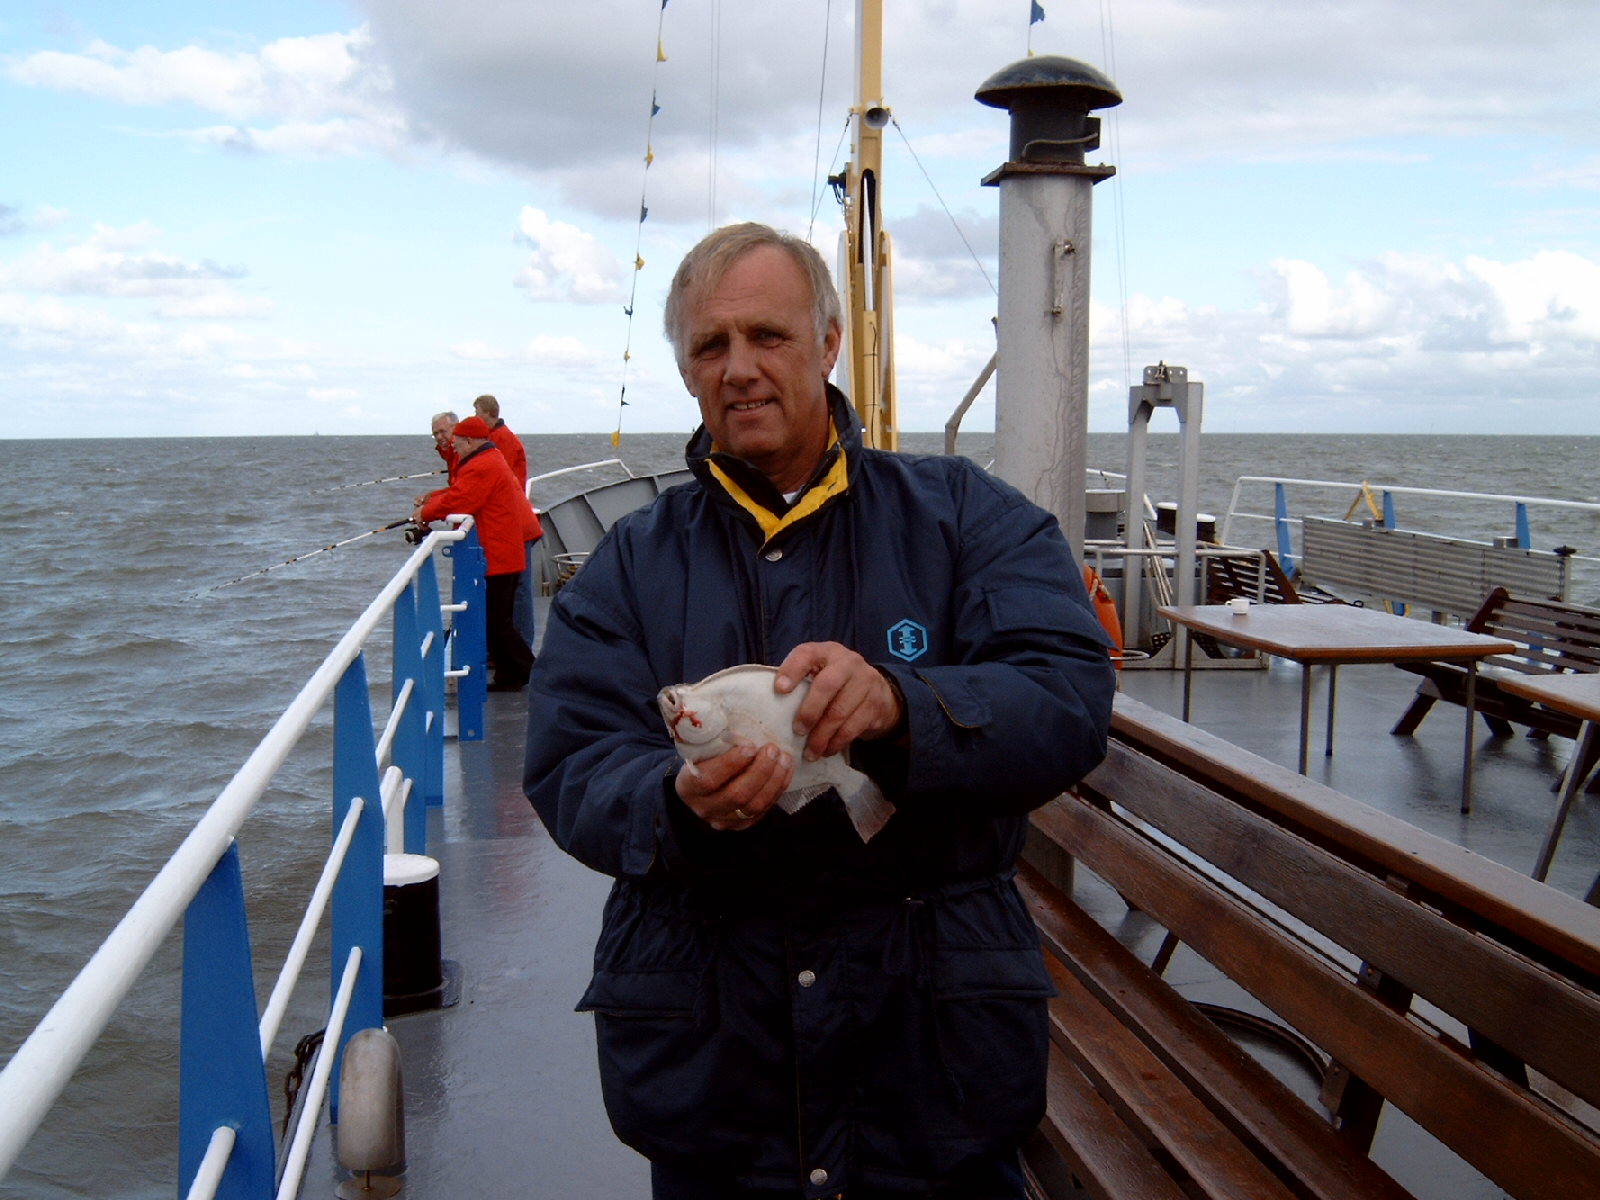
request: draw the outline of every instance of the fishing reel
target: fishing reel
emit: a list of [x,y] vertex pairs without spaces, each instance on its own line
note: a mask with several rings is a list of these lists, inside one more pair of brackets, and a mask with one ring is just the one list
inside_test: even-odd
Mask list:
[[403,536],[408,544],[419,545],[427,538],[432,531],[427,524],[418,524],[414,522],[407,525],[403,532]]

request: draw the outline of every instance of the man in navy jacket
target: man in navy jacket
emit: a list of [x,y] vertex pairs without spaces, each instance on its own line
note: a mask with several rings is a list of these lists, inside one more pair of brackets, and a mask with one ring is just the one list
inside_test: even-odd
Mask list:
[[[1114,681],[1105,643],[1056,520],[966,460],[868,451],[847,400],[826,382],[841,343],[837,294],[815,249],[760,225],[713,232],[680,265],[667,301],[666,328],[704,423],[687,448],[695,478],[617,525],[557,598],[531,685],[526,791],[555,840],[584,863],[615,878],[582,1010],[595,1012],[606,1107],[619,1136],[650,1159],[656,1198],[926,1196],[1003,1200],[1023,1196],[1015,1151],[1043,1114],[1048,984],[1036,933],[1011,879],[1030,811],[1070,786],[1103,758]],[[778,747],[741,746],[684,771],[654,702],[658,689],[744,662],[777,665],[780,693],[812,680],[796,724],[810,755],[844,752],[879,783],[898,811],[868,844],[858,836],[832,793],[791,815],[775,808],[794,766]]]

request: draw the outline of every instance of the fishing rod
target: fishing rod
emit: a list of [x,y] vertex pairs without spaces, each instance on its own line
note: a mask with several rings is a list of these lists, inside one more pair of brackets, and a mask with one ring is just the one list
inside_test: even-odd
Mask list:
[[193,594],[197,597],[265,574],[273,570],[300,562],[325,552],[329,552],[404,525],[412,524],[410,518],[403,518],[380,527],[291,558],[203,590]]
[[441,468],[427,472],[389,477],[367,481],[338,485],[320,490],[321,493],[399,481],[422,479],[447,473],[447,468]]

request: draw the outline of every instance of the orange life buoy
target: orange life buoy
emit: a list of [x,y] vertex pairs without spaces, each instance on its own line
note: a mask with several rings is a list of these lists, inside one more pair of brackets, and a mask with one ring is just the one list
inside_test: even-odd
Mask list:
[[1121,670],[1124,649],[1122,628],[1114,600],[1101,577],[1091,566],[1084,564],[1082,568],[1084,585],[1093,604],[1098,619],[1113,644],[1111,655],[1116,669]]

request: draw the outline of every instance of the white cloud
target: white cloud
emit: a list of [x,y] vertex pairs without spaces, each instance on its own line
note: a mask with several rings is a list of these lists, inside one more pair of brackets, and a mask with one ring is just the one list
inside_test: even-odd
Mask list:
[[1600,263],[1569,253],[1545,252],[1508,263],[1469,257],[1458,263],[1427,255],[1390,253],[1350,271],[1336,283],[1316,263],[1279,259],[1261,276],[1262,305],[1231,312],[1190,306],[1177,299],[1134,295],[1127,306],[1126,335],[1131,367],[1123,353],[1124,322],[1119,311],[1097,307],[1094,314],[1096,393],[1114,414],[1128,375],[1157,360],[1183,365],[1207,385],[1207,422],[1211,427],[1272,429],[1325,428],[1417,419],[1420,413],[1470,409],[1492,429],[1523,409],[1546,416],[1585,397],[1594,362],[1600,359]]
[[254,52],[219,52],[195,44],[168,51],[145,45],[129,51],[97,39],[79,53],[40,51],[20,57],[5,72],[13,82],[36,88],[82,93],[136,108],[185,107],[226,117],[230,124],[190,129],[186,135],[202,143],[233,149],[325,156],[376,151],[390,154],[410,140],[403,117],[392,103],[389,71],[374,56],[366,28],[351,31],[280,39]]
[[509,357],[507,353],[491,346],[480,340],[455,343],[449,347],[451,353],[460,358],[470,361],[502,361]]
[[568,223],[551,219],[543,210],[526,205],[520,213],[514,242],[531,247],[531,252],[512,282],[534,301],[562,301],[581,304],[615,303],[625,299],[623,271],[613,255],[597,238]]
[[198,304],[205,297],[215,297],[231,291],[233,282],[246,274],[241,268],[221,266],[211,262],[192,263],[150,247],[160,236],[160,231],[147,222],[119,228],[96,224],[91,234],[78,244],[60,247],[41,241],[10,262],[0,262],[0,289],[28,292],[127,298],[186,298]]

